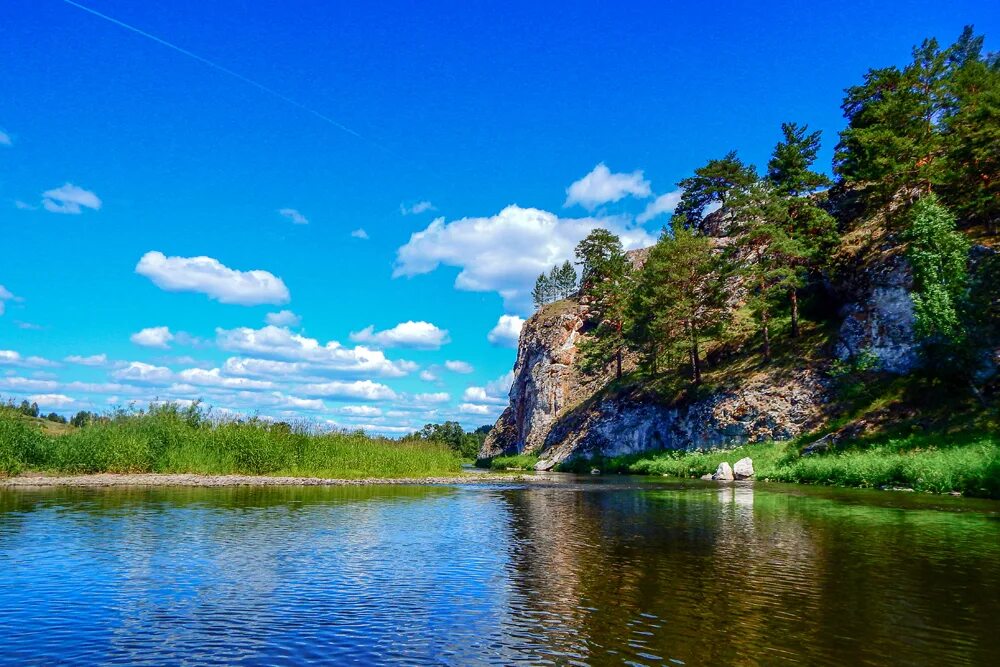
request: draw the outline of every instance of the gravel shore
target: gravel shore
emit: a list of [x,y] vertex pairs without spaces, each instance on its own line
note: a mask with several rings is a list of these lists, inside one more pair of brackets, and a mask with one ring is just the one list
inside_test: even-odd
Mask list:
[[531,478],[527,475],[484,473],[469,473],[446,477],[386,479],[381,478],[337,479],[302,477],[229,475],[167,474],[144,473],[140,474],[115,474],[107,473],[60,476],[35,473],[0,479],[0,488],[47,487],[179,486],[198,487],[251,486],[351,486],[374,485],[442,485],[523,482]]

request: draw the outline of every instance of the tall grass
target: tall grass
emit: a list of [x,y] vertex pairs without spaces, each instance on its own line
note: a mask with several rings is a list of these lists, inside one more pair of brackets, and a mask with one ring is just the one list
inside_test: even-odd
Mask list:
[[256,419],[236,420],[213,420],[199,407],[183,408],[170,404],[151,407],[144,411],[121,411],[61,436],[47,435],[12,411],[0,408],[0,474],[13,475],[27,469],[72,473],[140,473],[147,472],[176,473],[288,475],[339,478],[418,477],[454,474],[461,470],[461,459],[444,444],[422,441],[399,442],[355,432],[317,432],[305,425],[295,426]]
[[990,432],[920,433],[900,437],[850,443],[839,449],[803,457],[800,452],[803,442],[771,442],[747,445],[731,449],[703,451],[667,451],[627,457],[581,460],[564,465],[559,469],[580,472],[596,466],[601,471],[689,478],[714,472],[721,461],[734,462],[744,457],[752,457],[757,479],[788,482],[874,488],[910,488],[914,490],[939,493],[958,492],[972,496],[1000,498],[1000,434]]

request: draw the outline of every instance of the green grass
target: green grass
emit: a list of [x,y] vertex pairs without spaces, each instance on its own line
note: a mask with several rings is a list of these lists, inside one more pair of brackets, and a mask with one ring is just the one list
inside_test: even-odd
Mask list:
[[807,456],[800,456],[801,441],[760,443],[724,450],[683,452],[674,451],[610,459],[577,461],[560,469],[580,472],[597,466],[601,471],[689,478],[714,472],[721,461],[734,462],[749,455],[753,460],[757,479],[787,482],[873,488],[905,488],[934,493],[960,492],[966,495],[1000,499],[1000,435],[994,432],[975,432],[941,433],[924,433],[852,443],[833,451]]
[[15,475],[28,469],[61,473],[147,473],[244,474],[310,476],[333,478],[413,478],[460,473],[462,459],[444,444],[422,441],[401,442],[369,436],[359,432],[316,432],[306,426],[294,426],[255,419],[215,421],[197,407],[182,409],[172,404],[141,411],[119,412],[87,426],[53,436],[11,410],[0,408],[0,475]]
[[509,456],[500,456],[489,460],[489,469],[498,471],[509,470],[524,470],[528,471],[533,470],[535,465],[539,460],[538,456],[529,454],[521,454]]

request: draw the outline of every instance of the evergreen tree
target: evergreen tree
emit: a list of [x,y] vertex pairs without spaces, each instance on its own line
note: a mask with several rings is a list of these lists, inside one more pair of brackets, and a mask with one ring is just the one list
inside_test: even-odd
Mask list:
[[584,343],[581,350],[584,371],[591,372],[605,365],[610,358],[616,361],[616,377],[621,378],[624,349],[626,345],[625,332],[625,318],[629,295],[629,282],[632,266],[617,236],[606,230],[598,228],[593,231],[576,246],[577,263],[583,266],[582,291],[589,301],[588,318],[594,326],[591,338]]
[[750,294],[749,305],[757,318],[763,341],[763,354],[765,361],[771,361],[771,323],[775,306],[779,299],[787,299],[793,314],[793,329],[798,329],[797,290],[802,287],[808,256],[806,248],[787,231],[792,227],[787,202],[770,184],[762,181],[732,202],[733,217],[738,221],[737,242],[733,250],[740,258],[734,262],[745,277]]
[[967,268],[969,240],[955,229],[955,220],[949,211],[941,205],[934,194],[920,198],[911,210],[907,232],[908,247],[907,256],[912,267],[914,283],[912,297],[916,319],[916,331],[920,337],[933,342],[957,343],[965,337],[960,316],[968,282]]
[[744,164],[737,156],[736,151],[731,151],[724,158],[710,160],[702,167],[695,170],[694,176],[682,180],[677,184],[684,191],[675,210],[675,216],[683,216],[684,224],[697,228],[704,218],[704,211],[709,204],[716,203],[724,207],[731,194],[748,187],[758,180],[754,166]]
[[577,292],[577,275],[572,263],[567,259],[556,272],[557,277],[556,282],[558,289],[560,298],[568,298]]
[[550,301],[552,291],[550,278],[544,272],[537,277],[532,293],[533,301],[536,309],[541,307]]
[[820,131],[807,134],[808,126],[799,126],[795,123],[783,123],[781,127],[784,139],[776,145],[769,162],[767,178],[780,193],[795,196],[810,193],[817,189],[831,184],[830,179],[822,174],[811,170],[820,147]]
[[636,321],[641,323],[636,326],[647,347],[647,359],[651,358],[655,373],[657,355],[660,351],[677,347],[682,348],[689,361],[692,383],[700,384],[702,377],[700,342],[705,335],[718,329],[722,323],[725,299],[719,261],[708,238],[677,223],[672,234],[664,233],[650,252],[637,283],[636,297],[632,300]]

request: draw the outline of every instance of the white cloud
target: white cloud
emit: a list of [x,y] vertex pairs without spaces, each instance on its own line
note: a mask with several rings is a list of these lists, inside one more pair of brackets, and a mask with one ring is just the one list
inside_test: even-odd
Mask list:
[[65,357],[64,361],[75,364],[87,366],[96,366],[94,367],[105,366],[107,363],[107,355],[102,353],[88,356],[76,355],[70,355]]
[[0,129],[0,145],[7,146],[12,146],[13,144],[12,140],[9,134]]
[[422,380],[426,382],[434,382],[438,380],[438,377],[432,371],[425,369],[420,372],[419,377]]
[[116,380],[143,384],[166,385],[173,381],[173,372],[168,368],[140,362],[131,362],[125,367],[112,372],[111,375]]
[[368,326],[360,331],[350,333],[350,339],[355,342],[371,344],[382,347],[398,347],[423,350],[436,350],[450,341],[448,331],[440,328],[431,323],[423,321],[408,321],[400,323],[389,329],[376,332],[373,326]]
[[459,360],[446,360],[444,364],[446,369],[455,373],[466,374],[474,372],[474,367],[467,362]]
[[347,382],[336,381],[303,385],[298,389],[306,395],[324,397],[373,401],[382,400],[392,400],[397,397],[396,393],[386,385],[368,380]]
[[36,368],[53,367],[59,365],[54,362],[39,356],[34,356],[22,357],[17,351],[11,350],[0,350],[0,365],[30,368]]
[[376,407],[370,406],[349,405],[335,409],[334,412],[340,414],[358,417],[371,417],[382,416],[383,413],[381,409]]
[[48,211],[55,213],[78,214],[82,212],[82,207],[97,210],[101,209],[102,202],[94,192],[81,188],[70,183],[67,183],[60,187],[43,192],[43,207]]
[[166,326],[153,327],[145,328],[135,333],[130,336],[130,341],[139,346],[167,349],[171,346],[169,344],[175,337]]
[[218,368],[208,370],[196,368],[191,368],[177,373],[176,377],[182,382],[197,386],[219,387],[223,388],[248,391],[268,389],[273,388],[273,383],[268,381],[255,380],[239,377],[225,377]]
[[14,205],[16,209],[21,210],[28,210],[33,211],[38,209],[38,206],[33,205],[28,203],[21,200],[15,200]]
[[73,405],[76,401],[71,397],[61,394],[36,394],[28,397],[29,401],[36,403],[41,407],[52,407],[61,408]]
[[330,341],[323,345],[317,339],[309,338],[275,326],[267,326],[260,329],[253,329],[245,327],[230,330],[216,329],[216,343],[223,350],[256,355],[271,359],[308,362],[326,370],[380,375],[386,377],[400,377],[417,369],[416,365],[408,361],[391,361],[380,351],[360,346],[348,348],[335,341]]
[[517,348],[519,337],[520,332],[525,320],[517,315],[502,315],[498,320],[497,324],[487,333],[487,339],[491,344],[504,347]]
[[360,239],[364,240],[368,240],[369,236],[365,229],[361,228],[357,228],[350,233],[351,237]]
[[309,220],[301,213],[297,210],[292,208],[283,208],[278,211],[280,215],[290,220],[295,224],[301,225],[305,225],[309,224]]
[[429,211],[435,211],[436,207],[429,201],[424,200],[417,202],[411,206],[408,206],[404,204],[400,204],[400,211],[402,215],[411,215],[423,213]]
[[644,223],[664,213],[672,213],[680,201],[683,194],[683,190],[676,190],[659,196],[647,205],[644,211],[636,217],[638,223]]
[[243,305],[284,304],[290,300],[289,291],[282,280],[269,272],[261,270],[241,271],[229,268],[213,258],[204,256],[192,257],[168,257],[157,251],[151,251],[142,256],[136,267],[135,272],[147,277],[160,288],[169,291],[185,291],[202,293],[222,303]]
[[[17,320],[15,320],[15,325],[20,329],[25,330],[29,330],[40,331],[46,328],[40,325],[34,323]],[[4,304],[0,303],[0,314],[4,313],[3,312],[3,305]]]
[[298,327],[301,322],[301,317],[292,311],[285,309],[277,312],[269,313],[265,316],[266,324],[278,327]]
[[480,405],[469,403],[463,403],[458,406],[459,413],[470,415],[489,415],[494,409],[487,405]]
[[413,396],[413,400],[417,403],[426,404],[434,404],[447,403],[451,398],[447,392],[438,392],[434,393],[419,393]]
[[604,163],[599,163],[591,172],[572,184],[566,189],[567,197],[564,206],[579,204],[590,211],[605,203],[616,202],[629,195],[644,199],[651,195],[650,183],[644,179],[643,171],[639,170],[629,173],[612,173]]
[[463,393],[462,400],[471,403],[503,405],[508,403],[508,396],[513,380],[513,371],[509,372],[493,381],[489,382],[484,386],[470,386]]
[[412,234],[408,242],[398,249],[394,277],[411,277],[433,271],[442,264],[462,268],[455,281],[456,289],[471,291],[496,291],[502,296],[508,311],[528,313],[532,308],[530,292],[539,273],[550,270],[552,266],[573,257],[576,244],[595,228],[604,227],[617,234],[628,249],[653,245],[655,238],[623,218],[599,218],[565,219],[545,211],[511,205],[494,216],[486,218],[465,218],[448,223],[442,218],[435,219],[426,229]]
[[15,300],[17,297],[2,285],[0,285],[0,315],[3,315],[5,311],[5,302],[9,300]]

